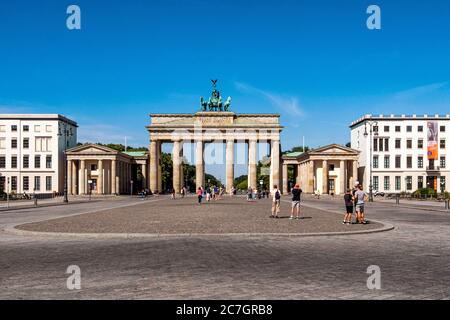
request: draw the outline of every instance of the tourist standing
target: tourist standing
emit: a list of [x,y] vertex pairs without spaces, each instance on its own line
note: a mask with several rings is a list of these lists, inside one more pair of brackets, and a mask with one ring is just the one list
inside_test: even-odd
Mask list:
[[174,188],[172,188],[171,191],[171,198],[174,199],[175,199],[176,193]]
[[295,219],[299,219],[300,207],[301,196],[302,190],[301,190],[299,185],[297,183],[292,190],[292,196],[291,213],[290,220],[294,219],[294,209],[296,210],[296,214]]
[[249,187],[247,191],[247,201],[251,201],[252,199],[252,194],[253,192],[251,187]]
[[362,223],[360,224],[364,224],[368,223],[365,220],[364,215],[364,211],[365,201],[367,201],[367,195],[362,189],[361,185],[358,185],[357,190],[355,193],[356,202],[356,206],[357,222]]
[[274,185],[273,193],[272,194],[273,198],[272,205],[272,213],[271,218],[279,218],[278,215],[280,211],[281,195],[281,194],[278,188],[277,189],[277,185]]
[[200,205],[202,201],[203,195],[203,191],[201,187],[199,187],[197,191],[198,200],[198,204]]
[[343,224],[349,225],[351,224],[354,204],[354,198],[352,194],[352,190],[350,189],[349,188],[344,196],[344,201],[346,209],[344,216]]

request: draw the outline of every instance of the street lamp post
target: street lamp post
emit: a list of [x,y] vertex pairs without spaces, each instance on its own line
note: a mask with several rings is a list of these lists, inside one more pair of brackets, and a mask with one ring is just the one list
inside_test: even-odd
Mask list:
[[64,136],[64,195],[63,202],[68,203],[68,195],[67,174],[68,176],[67,167],[67,153],[66,155],[67,147],[67,138],[73,135],[73,133],[71,129],[69,130],[67,126],[67,123],[63,123],[63,128],[59,127],[58,137],[59,136]]
[[[372,154],[373,150],[373,126],[377,126],[377,121],[371,120],[367,120],[365,124],[365,130],[364,135],[365,137],[369,136],[369,156],[370,160],[369,175],[370,179],[369,184],[369,202],[373,202],[373,177],[372,173],[373,165],[373,158]],[[370,127],[369,132],[370,134],[367,133],[367,123]],[[377,131],[376,133],[375,131],[375,135],[378,135]]]

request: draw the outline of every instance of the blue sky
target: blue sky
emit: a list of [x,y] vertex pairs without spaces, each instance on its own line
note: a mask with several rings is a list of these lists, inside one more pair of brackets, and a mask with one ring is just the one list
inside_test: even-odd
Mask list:
[[[306,144],[315,147],[331,143],[345,143],[349,141],[348,123],[366,113],[448,113],[450,104],[450,3],[445,0],[426,1],[290,0],[204,0],[52,1],[47,0],[31,1],[0,1],[0,112],[61,113],[73,118],[80,124],[79,140],[84,141],[123,142],[126,135],[131,146],[147,145],[148,137],[144,127],[149,121],[148,114],[162,112],[193,112],[197,110],[200,96],[209,96],[211,79],[219,78],[219,89],[223,95],[233,97],[233,111],[240,113],[280,113],[282,124],[286,126],[282,139],[283,150],[299,144],[305,135]],[[66,9],[72,3],[81,7],[82,30],[70,31],[66,28]],[[367,8],[372,3],[381,7],[382,30],[368,30],[366,26]]]

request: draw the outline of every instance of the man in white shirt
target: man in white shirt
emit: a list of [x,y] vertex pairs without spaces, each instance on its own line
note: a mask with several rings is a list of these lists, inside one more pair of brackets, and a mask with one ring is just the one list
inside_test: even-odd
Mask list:
[[278,190],[277,185],[274,185],[274,188],[272,194],[273,198],[272,205],[272,213],[271,218],[279,218],[278,215],[278,214],[280,211],[281,196],[281,192]]

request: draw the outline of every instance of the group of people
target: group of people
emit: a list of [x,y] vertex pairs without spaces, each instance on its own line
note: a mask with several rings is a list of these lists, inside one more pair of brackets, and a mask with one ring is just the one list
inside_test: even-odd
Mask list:
[[[297,183],[291,191],[292,195],[291,208],[291,214],[289,219],[300,219],[300,206],[302,190]],[[272,213],[270,217],[278,220],[281,206],[281,193],[276,184],[272,194]],[[295,212],[295,217],[294,215]]]
[[266,196],[268,199],[269,195],[269,191],[265,189],[264,190],[254,189],[250,187],[247,190],[247,201],[251,201],[257,199],[265,198]]
[[208,186],[205,190],[202,186],[197,189],[198,204],[202,204],[203,197],[206,197],[206,201],[209,202],[212,200],[219,200],[222,196],[224,194],[225,190],[222,186],[217,187],[219,186],[210,185],[212,186]]
[[344,201],[346,208],[346,213],[344,214],[344,218],[342,223],[346,225],[352,225],[352,216],[355,211],[356,223],[367,224],[364,215],[364,207],[368,197],[366,193],[362,190],[362,186],[360,184],[356,184],[354,190],[348,189],[344,197]]

